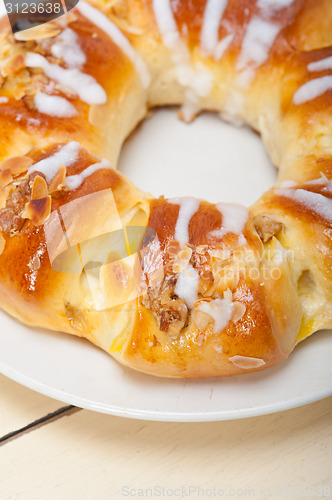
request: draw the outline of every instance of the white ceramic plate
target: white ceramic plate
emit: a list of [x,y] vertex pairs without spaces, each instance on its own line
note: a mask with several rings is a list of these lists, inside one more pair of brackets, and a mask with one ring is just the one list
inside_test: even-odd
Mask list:
[[[233,419],[270,413],[298,406],[332,395],[332,332],[319,332],[296,348],[287,361],[272,369],[259,373],[220,379],[190,380],[174,380],[160,379],[134,372],[119,365],[109,356],[86,341],[63,334],[28,328],[0,312],[0,372],[30,388],[67,403],[110,414],[143,419],[178,421],[207,421]],[[250,205],[273,183],[276,175],[257,136],[247,129],[237,129],[223,123],[214,115],[202,115],[194,124],[187,126],[177,120],[174,111],[162,110],[141,125],[127,143],[122,156],[120,169],[139,186],[155,195],[179,196],[192,195],[214,201],[235,201]]]

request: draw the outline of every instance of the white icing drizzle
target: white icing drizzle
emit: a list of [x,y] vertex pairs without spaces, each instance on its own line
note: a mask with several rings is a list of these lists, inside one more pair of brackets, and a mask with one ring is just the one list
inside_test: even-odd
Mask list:
[[226,51],[228,49],[234,38],[234,34],[229,34],[220,41],[218,43],[216,46],[213,54],[216,61],[219,61],[222,57]]
[[155,18],[165,46],[171,50],[175,50],[180,42],[180,37],[176,23],[174,18],[170,0],[153,0],[153,7]]
[[273,10],[275,11],[280,10],[286,7],[288,7],[295,1],[293,0],[258,0],[257,5],[257,7],[261,9],[263,11],[268,11]]
[[191,63],[191,58],[189,50],[184,44],[181,39],[173,13],[170,0],[153,0],[153,5],[154,13],[158,28],[162,36],[163,42],[166,47],[173,52],[172,57],[175,67],[177,79],[180,85],[186,89],[185,96],[185,106],[191,106],[196,109],[199,109],[199,98],[206,97],[211,91],[213,80],[213,74],[201,63],[197,63],[194,68]]
[[201,33],[200,37],[201,47],[204,52],[210,55],[213,55],[216,60],[220,60],[220,59],[229,46],[235,36],[231,33],[219,42],[219,29],[221,21],[228,3],[228,0],[208,0],[206,5]]
[[295,93],[293,97],[293,102],[295,105],[299,105],[314,99],[322,95],[329,90],[332,90],[332,75],[328,75],[320,78],[314,79],[307,82],[300,87]]
[[39,112],[50,116],[59,117],[65,117],[69,118],[77,115],[78,113],[76,109],[69,101],[64,98],[59,96],[49,95],[42,92],[38,92],[34,98],[34,103],[36,108]]
[[134,49],[129,41],[118,27],[113,23],[101,12],[85,1],[81,0],[76,7],[80,12],[81,14],[92,22],[108,35],[113,41],[131,61],[140,77],[143,87],[146,88],[150,85],[151,79],[147,66],[143,60]]
[[70,176],[66,178],[66,184],[69,188],[71,190],[77,189],[83,182],[84,180],[95,172],[100,169],[106,168],[110,168],[111,167],[110,163],[106,160],[102,160],[102,161],[89,166],[85,169],[79,174]]
[[308,185],[314,185],[321,186],[321,191],[323,191],[325,193],[332,194],[332,179],[328,179],[323,173],[321,173],[321,177],[317,179],[307,181],[305,184]]
[[86,57],[80,46],[78,42],[78,37],[76,33],[72,29],[68,28],[56,37],[54,42],[51,48],[52,55],[63,60],[69,68],[79,68],[86,63]]
[[186,99],[188,103],[196,105],[199,99],[200,98],[205,97],[210,93],[212,86],[212,81],[213,77],[210,71],[207,70],[199,61],[194,68],[191,66],[190,61],[189,52],[187,52],[186,47],[183,46],[183,50],[179,49],[179,52],[175,53],[173,59],[176,65],[178,83],[186,89]]
[[302,189],[282,189],[279,188],[274,190],[277,195],[292,199],[309,209],[313,212],[327,220],[332,222],[332,200],[320,194],[312,192]]
[[286,180],[284,181],[279,184],[279,188],[290,188],[294,187],[298,185],[295,181],[291,180]]
[[182,272],[178,274],[178,277],[175,289],[175,294],[180,298],[186,302],[187,306],[191,309],[194,307],[194,303],[198,297],[199,275],[192,265],[188,263],[188,266]]
[[244,72],[238,80],[238,84],[242,86],[248,86],[256,75],[254,70],[261,66],[268,58],[269,51],[273,44],[280,30],[280,26],[274,23],[264,20],[257,16],[254,16],[249,23],[247,27],[238,61],[236,67],[238,71]]
[[64,146],[58,151],[51,156],[46,158],[35,164],[31,166],[28,170],[29,173],[36,171],[38,171],[44,174],[48,182],[51,182],[53,178],[56,174],[61,166],[64,165],[68,167],[75,163],[78,157],[79,152],[81,148],[80,143],[73,141]]
[[9,98],[5,96],[0,96],[0,104],[4,104],[8,102],[9,100]]
[[314,99],[329,90],[332,90],[332,75],[328,75],[320,78],[311,80],[312,81],[307,82],[302,86],[301,86],[295,94],[293,100],[294,104],[301,104],[307,101]]
[[244,229],[248,219],[249,215],[248,209],[242,205],[227,203],[218,203],[216,207],[222,215],[222,224],[221,228],[214,231],[210,233],[210,236],[221,238],[227,234],[232,233],[236,234],[240,236],[239,241],[241,245],[246,243],[246,239],[244,237],[242,233]]
[[69,88],[75,92],[79,96],[81,100],[91,105],[96,104],[104,104],[107,100],[107,96],[104,90],[91,75],[80,72],[77,68],[67,69],[55,64],[49,63],[45,57],[37,53],[28,52],[26,56],[26,67],[41,68],[48,77]]
[[179,241],[182,246],[189,242],[189,224],[192,217],[195,214],[199,208],[200,203],[199,200],[191,197],[186,197],[180,198],[169,199],[168,203],[172,204],[176,204],[180,206],[178,217],[175,229],[175,240]]
[[265,365],[265,361],[263,359],[244,356],[238,355],[234,355],[236,356],[229,357],[229,361],[236,366],[245,369],[257,368]]
[[223,299],[216,299],[212,301],[208,302],[202,302],[197,308],[198,310],[208,314],[213,318],[214,322],[214,331],[219,334],[229,323],[232,317],[233,313],[233,307],[234,307],[231,295],[225,293]]
[[316,71],[322,71],[331,69],[332,71],[332,56],[331,56],[324,59],[310,63],[308,66],[308,70],[313,72]]

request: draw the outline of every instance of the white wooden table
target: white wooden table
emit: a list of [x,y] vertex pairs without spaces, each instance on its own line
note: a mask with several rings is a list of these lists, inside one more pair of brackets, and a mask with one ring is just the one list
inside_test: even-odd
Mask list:
[[299,498],[332,498],[332,397],[300,408],[276,414],[242,420],[206,423],[164,423],[125,419],[74,408],[36,393],[0,375],[0,489],[0,500],[105,499],[142,498]]

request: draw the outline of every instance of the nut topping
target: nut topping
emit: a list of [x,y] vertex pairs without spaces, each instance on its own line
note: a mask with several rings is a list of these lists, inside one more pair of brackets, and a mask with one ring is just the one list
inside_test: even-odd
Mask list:
[[194,313],[194,322],[199,330],[202,332],[206,329],[208,325],[213,319],[209,314],[199,310],[195,310]]
[[66,187],[66,167],[63,165],[58,171],[52,181],[49,187],[49,193],[52,194],[58,191],[60,191]]
[[30,219],[35,226],[39,226],[43,224],[49,216],[51,212],[51,195],[43,198],[39,199],[32,200],[28,202],[22,214],[22,218],[26,219]]
[[173,272],[178,273],[182,272],[185,268],[186,269],[190,261],[192,254],[192,249],[187,246],[185,246],[182,250],[178,252],[178,253],[174,259],[173,264]]
[[282,229],[282,224],[274,220],[270,217],[265,215],[257,215],[254,220],[255,227],[259,236],[261,240],[265,243],[274,236],[278,234]]
[[0,166],[1,170],[9,169],[12,175],[18,175],[23,173],[27,171],[29,167],[33,164],[33,160],[31,158],[24,156],[20,156],[16,157],[13,157],[9,159],[4,161]]
[[13,178],[9,169],[8,168],[4,170],[0,170],[0,190],[1,190],[8,185],[13,181]]
[[17,41],[31,41],[48,38],[53,38],[59,34],[62,30],[54,23],[48,22],[48,23],[38,26],[19,32],[15,33],[14,36]]
[[3,237],[1,233],[0,234],[0,256],[3,252],[5,247],[6,241],[4,237]]
[[31,199],[33,200],[37,200],[48,197],[48,189],[47,184],[44,178],[38,175],[34,178],[32,186]]
[[232,321],[235,323],[237,323],[244,315],[246,311],[246,305],[242,303],[237,301],[233,303],[233,312]]
[[23,53],[16,53],[7,60],[4,64],[1,69],[2,77],[6,77],[12,74],[16,73],[25,67],[25,57]]

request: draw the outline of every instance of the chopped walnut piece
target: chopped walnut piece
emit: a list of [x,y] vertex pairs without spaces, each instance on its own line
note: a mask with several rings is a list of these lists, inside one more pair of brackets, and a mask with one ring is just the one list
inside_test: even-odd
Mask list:
[[8,168],[4,170],[0,170],[0,190],[7,186],[8,185],[12,182],[13,182],[13,178],[11,173],[9,169]]
[[46,182],[44,178],[38,175],[33,180],[31,195],[31,199],[33,200],[37,200],[48,197],[48,187]]
[[49,216],[51,212],[51,196],[47,196],[47,197],[39,199],[33,200],[27,203],[26,207],[22,214],[22,218],[26,219],[30,219],[35,226],[39,226],[43,224]]
[[18,175],[23,173],[27,171],[29,167],[33,164],[33,160],[31,158],[24,156],[20,156],[16,157],[13,157],[9,159],[4,161],[0,166],[1,170],[9,169],[12,175]]
[[25,221],[21,217],[17,215],[13,209],[9,208],[3,208],[0,213],[0,230],[7,234],[11,235],[21,230]]
[[254,224],[258,234],[261,240],[265,243],[273,237],[277,235],[282,229],[282,224],[274,220],[270,217],[265,215],[257,215],[254,220]]
[[34,95],[27,95],[27,89],[25,89],[26,91],[25,95],[23,97],[23,101],[27,109],[32,112],[37,111],[37,107],[36,107],[34,99]]
[[160,330],[167,333],[170,338],[174,340],[179,337],[180,332],[185,325],[188,314],[188,309],[184,301],[175,295],[175,287],[177,280],[176,274],[166,274],[162,282],[152,287],[148,287],[147,295],[143,299],[143,305],[147,308],[151,310],[159,325]]
[[3,237],[1,233],[0,234],[0,256],[3,252],[5,247],[6,241],[4,237]]
[[63,165],[58,171],[52,181],[49,187],[49,193],[52,194],[65,188],[66,184],[66,167]]
[[68,87],[64,85],[57,83],[54,85],[54,89],[57,90],[63,94],[70,99],[77,97],[77,93]]
[[26,90],[24,86],[16,86],[16,87],[12,89],[12,96],[13,96],[15,100],[21,100],[26,94]]
[[16,73],[25,67],[25,55],[22,53],[17,53],[13,55],[3,64],[3,65],[1,69],[1,73],[3,77],[6,77],[12,74]]

